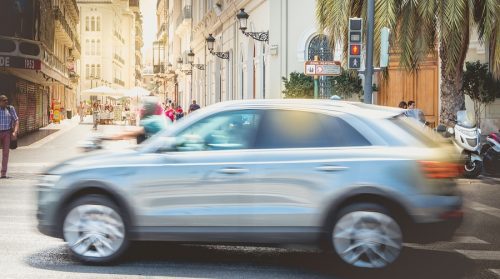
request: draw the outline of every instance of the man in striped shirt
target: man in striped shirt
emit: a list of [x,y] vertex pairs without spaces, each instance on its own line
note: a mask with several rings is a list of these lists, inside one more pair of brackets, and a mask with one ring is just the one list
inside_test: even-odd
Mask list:
[[0,178],[7,178],[6,174],[7,172],[7,167],[9,156],[9,150],[11,137],[16,140],[19,128],[19,124],[18,117],[15,110],[13,106],[8,106],[8,98],[4,95],[0,95],[0,141],[2,148],[2,161],[1,174]]

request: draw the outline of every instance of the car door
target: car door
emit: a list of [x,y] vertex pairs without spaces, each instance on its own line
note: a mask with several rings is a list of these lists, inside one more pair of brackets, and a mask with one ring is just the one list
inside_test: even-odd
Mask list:
[[255,161],[251,153],[261,116],[259,110],[238,110],[213,114],[203,119],[176,134],[176,148],[153,156],[160,156],[163,163],[148,168],[147,183],[142,185],[138,199],[143,209],[142,215],[143,226],[183,227],[233,227],[238,226],[245,221],[239,217],[248,211],[248,202],[242,194],[250,188],[254,180]]
[[359,174],[359,166],[356,161],[356,157],[362,157],[363,149],[370,146],[370,142],[338,116],[306,111],[282,110],[272,110],[265,113],[257,138],[255,155],[261,162],[255,172],[257,178],[253,188],[254,202],[253,219],[246,225],[258,227],[285,227],[290,231],[307,227],[311,228],[319,224],[322,211],[329,196],[344,185],[349,185]]

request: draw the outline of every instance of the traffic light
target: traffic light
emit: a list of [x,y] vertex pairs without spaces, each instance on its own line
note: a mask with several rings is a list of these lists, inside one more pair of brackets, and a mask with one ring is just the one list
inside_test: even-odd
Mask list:
[[361,62],[362,36],[362,30],[363,22],[361,18],[349,18],[349,26],[348,43],[349,47],[348,58],[348,69],[354,69],[359,70],[361,67]]

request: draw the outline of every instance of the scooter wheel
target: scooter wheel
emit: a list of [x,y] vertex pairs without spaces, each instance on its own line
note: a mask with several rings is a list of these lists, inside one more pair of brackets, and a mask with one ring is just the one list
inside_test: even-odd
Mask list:
[[483,166],[483,164],[481,161],[477,160],[473,161],[467,161],[464,166],[465,171],[464,172],[464,177],[467,178],[476,178],[481,174]]

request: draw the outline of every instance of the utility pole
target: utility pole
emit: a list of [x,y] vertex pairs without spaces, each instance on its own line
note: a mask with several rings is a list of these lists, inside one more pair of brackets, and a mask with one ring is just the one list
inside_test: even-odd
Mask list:
[[368,0],[367,11],[367,36],[366,55],[364,76],[365,80],[364,87],[364,101],[367,105],[372,103],[372,78],[374,70],[373,67],[373,52],[374,30],[374,0]]
[[[318,99],[319,95],[319,77],[318,75],[314,75],[314,99]],[[317,55],[314,56],[314,61],[319,61],[319,56]]]

